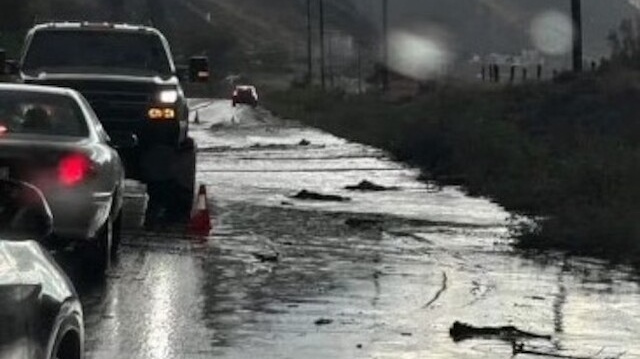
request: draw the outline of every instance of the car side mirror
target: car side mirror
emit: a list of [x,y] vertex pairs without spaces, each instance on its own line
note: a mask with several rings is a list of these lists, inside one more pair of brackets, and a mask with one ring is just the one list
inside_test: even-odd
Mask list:
[[192,82],[204,83],[209,81],[210,77],[209,61],[207,57],[198,56],[190,58],[188,70],[189,74],[189,81]]
[[26,183],[9,180],[0,180],[0,238],[7,240],[34,240],[42,242],[47,239],[53,230],[53,218],[49,207],[42,193],[35,187]]

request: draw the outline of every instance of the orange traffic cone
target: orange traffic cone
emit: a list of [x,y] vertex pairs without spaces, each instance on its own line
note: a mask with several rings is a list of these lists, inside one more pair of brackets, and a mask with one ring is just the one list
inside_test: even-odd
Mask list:
[[204,237],[209,235],[212,228],[209,209],[207,198],[206,188],[205,185],[201,185],[198,194],[188,229],[190,234]]

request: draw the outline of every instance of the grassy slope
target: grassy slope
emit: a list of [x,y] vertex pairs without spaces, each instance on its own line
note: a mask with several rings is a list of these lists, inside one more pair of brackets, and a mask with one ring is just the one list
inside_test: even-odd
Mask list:
[[636,116],[640,111],[640,74],[627,74],[602,77],[588,77],[565,83],[499,88],[440,86],[417,100],[404,103],[389,103],[375,96],[350,97],[338,94],[324,95],[318,92],[303,92],[273,93],[266,96],[266,102],[278,113],[301,120],[339,135],[386,149],[401,159],[419,165],[435,178],[445,182],[462,183],[471,193],[489,196],[512,211],[542,218],[537,228],[517,232],[522,247],[561,248],[574,252],[616,257],[636,258],[640,252],[640,150],[640,122]]

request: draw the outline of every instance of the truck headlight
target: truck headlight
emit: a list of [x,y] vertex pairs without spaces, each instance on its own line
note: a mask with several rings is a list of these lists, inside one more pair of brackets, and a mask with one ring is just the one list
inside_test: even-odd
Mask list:
[[177,90],[164,90],[159,92],[157,100],[161,103],[164,104],[175,104],[178,100],[179,95]]

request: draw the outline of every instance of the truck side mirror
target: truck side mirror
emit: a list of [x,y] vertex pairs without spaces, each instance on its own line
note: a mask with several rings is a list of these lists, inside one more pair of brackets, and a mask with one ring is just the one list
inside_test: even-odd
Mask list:
[[0,65],[4,65],[0,67],[0,75],[18,75],[19,73],[19,66],[16,60],[7,60],[6,61],[0,62]]
[[189,81],[189,67],[185,65],[177,65],[176,68],[176,74],[178,78],[181,82],[185,82]]
[[19,66],[17,62],[18,61],[7,59],[6,56],[6,52],[5,50],[0,48],[0,76],[3,75],[17,75],[19,72]]
[[207,57],[201,56],[198,56],[190,58],[189,63],[189,81],[192,82],[200,82],[198,83],[208,82],[210,77],[209,66],[209,61]]
[[8,73],[8,67],[6,59],[6,52],[5,50],[0,48],[0,75],[4,75]]

